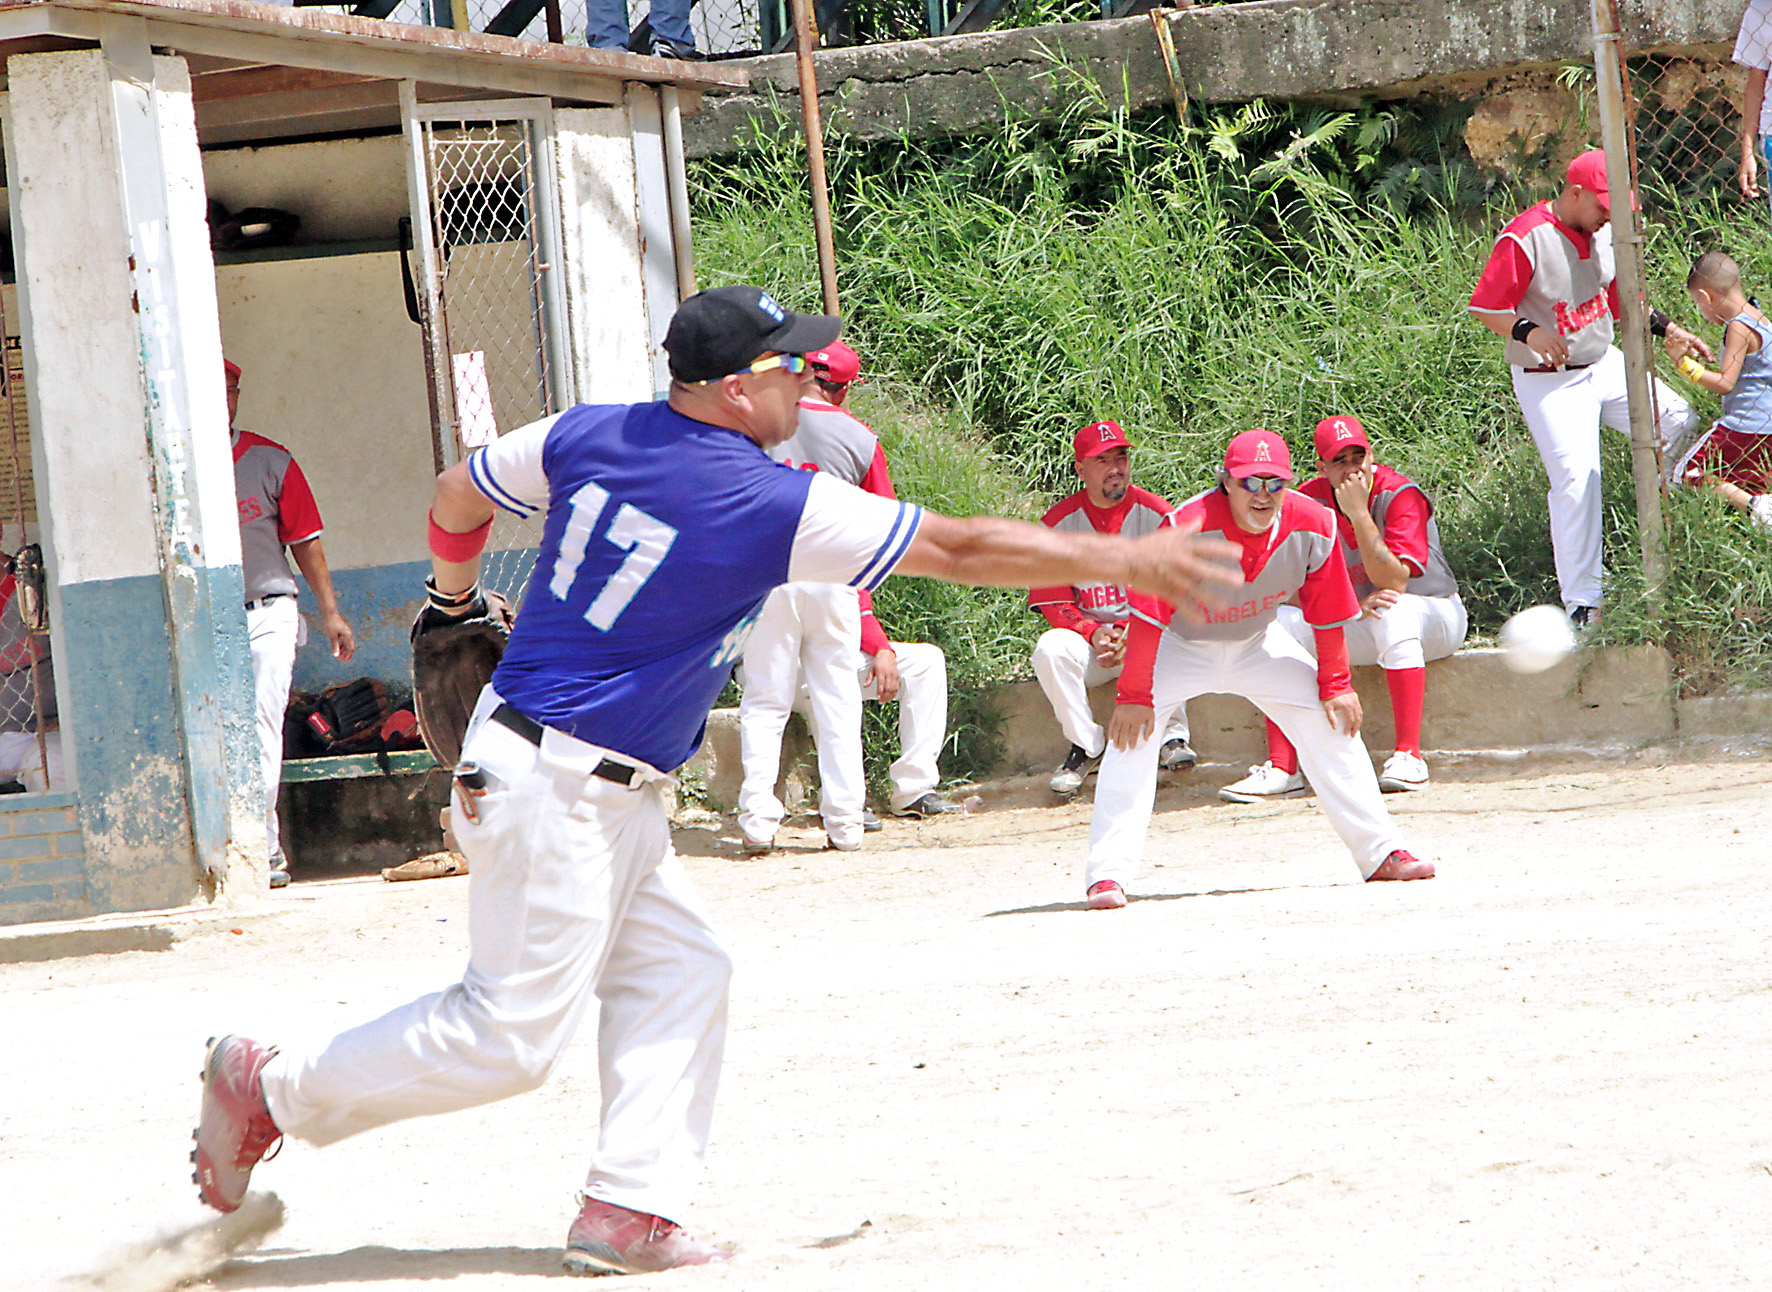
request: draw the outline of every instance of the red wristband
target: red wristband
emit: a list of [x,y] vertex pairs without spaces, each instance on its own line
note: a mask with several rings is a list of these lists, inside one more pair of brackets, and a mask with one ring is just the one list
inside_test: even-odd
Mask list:
[[436,521],[433,513],[428,513],[428,543],[431,553],[440,560],[453,564],[463,564],[478,557],[486,545],[492,521],[490,517],[483,525],[466,532],[453,532],[443,529]]

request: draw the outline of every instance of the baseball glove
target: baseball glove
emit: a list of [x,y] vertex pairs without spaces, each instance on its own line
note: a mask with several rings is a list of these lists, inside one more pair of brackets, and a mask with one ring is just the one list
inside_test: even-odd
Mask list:
[[478,698],[503,655],[514,618],[507,602],[498,593],[484,592],[463,616],[451,617],[427,604],[417,617],[411,630],[415,705],[420,733],[427,747],[440,766],[452,769],[460,759],[463,739]]

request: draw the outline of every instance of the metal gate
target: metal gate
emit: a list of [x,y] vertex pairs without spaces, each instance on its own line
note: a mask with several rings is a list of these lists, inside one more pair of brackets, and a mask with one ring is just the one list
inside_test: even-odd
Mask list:
[[[492,438],[568,407],[574,401],[566,345],[551,106],[546,99],[419,104],[411,82],[401,88],[413,225],[415,302],[424,337],[435,465],[440,472]],[[541,535],[541,517],[523,521],[501,511],[495,521],[482,565],[482,585],[520,601]]]

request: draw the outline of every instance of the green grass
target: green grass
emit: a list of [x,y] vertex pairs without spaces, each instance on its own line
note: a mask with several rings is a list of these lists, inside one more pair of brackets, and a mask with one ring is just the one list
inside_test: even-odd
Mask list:
[[[1476,174],[1462,150],[1460,107],[1330,113],[1276,105],[1134,116],[1072,77],[1077,109],[1067,121],[949,142],[831,143],[832,196],[846,331],[878,382],[862,405],[894,455],[902,494],[944,509],[1030,513],[1070,489],[1069,432],[1099,417],[1120,420],[1137,443],[1138,481],[1176,501],[1209,485],[1227,437],[1254,424],[1281,431],[1308,470],[1311,427],[1329,413],[1355,412],[1372,432],[1381,458],[1416,478],[1435,500],[1442,535],[1478,632],[1491,632],[1515,609],[1556,599],[1542,469],[1518,411],[1498,343],[1464,308],[1499,226],[1548,190],[1504,189]],[[1692,693],[1772,681],[1772,542],[1712,499],[1683,493],[1667,502],[1669,581],[1660,619],[1645,602],[1626,440],[1606,431],[1604,505],[1609,586],[1604,641],[1665,643]],[[739,158],[702,162],[692,172],[703,283],[762,282],[798,308],[815,308],[819,294],[799,147],[776,133]],[[1038,622],[1012,595],[893,580],[880,602],[888,631],[940,640],[965,686],[1019,675]],[[1692,322],[1683,276],[1696,251],[1722,245],[1743,262],[1751,283],[1772,286],[1772,246],[1764,208],[1715,197],[1714,192],[1649,192],[1651,299]]]

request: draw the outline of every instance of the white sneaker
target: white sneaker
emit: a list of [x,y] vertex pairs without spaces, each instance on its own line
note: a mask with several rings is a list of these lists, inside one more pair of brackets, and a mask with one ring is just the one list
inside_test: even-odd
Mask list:
[[1097,771],[1105,752],[1092,756],[1087,755],[1083,748],[1072,744],[1066,759],[1050,780],[1050,788],[1055,794],[1070,795],[1078,791],[1087,776]]
[[1429,772],[1423,760],[1414,754],[1399,750],[1394,752],[1386,762],[1379,777],[1379,786],[1383,792],[1405,792],[1425,788],[1429,781]]
[[1750,518],[1757,527],[1764,529],[1772,529],[1772,494],[1763,494],[1753,497],[1750,501]]
[[1274,798],[1293,797],[1306,793],[1306,782],[1301,770],[1286,774],[1269,761],[1251,768],[1248,776],[1219,790],[1220,799],[1237,803],[1249,803]]

